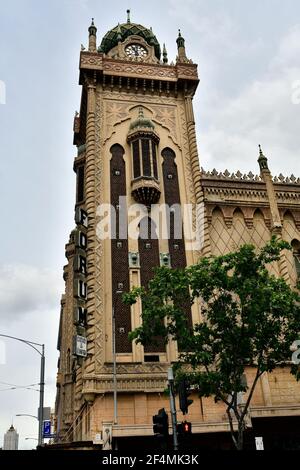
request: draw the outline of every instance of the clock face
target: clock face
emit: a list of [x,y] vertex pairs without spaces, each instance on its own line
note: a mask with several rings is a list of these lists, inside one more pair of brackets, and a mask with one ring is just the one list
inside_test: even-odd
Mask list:
[[139,44],[129,44],[125,49],[126,54],[128,57],[135,58],[142,58],[146,57],[148,53],[146,49],[147,48],[145,48]]

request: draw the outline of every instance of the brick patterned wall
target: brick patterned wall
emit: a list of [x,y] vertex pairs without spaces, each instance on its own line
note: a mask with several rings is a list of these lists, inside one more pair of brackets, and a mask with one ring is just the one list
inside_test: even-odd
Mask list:
[[[140,268],[141,281],[141,285],[146,288],[149,282],[153,277],[153,268],[160,266],[159,251],[159,244],[157,238],[151,238],[151,232],[152,234],[156,233],[156,228],[153,221],[151,219],[143,218],[140,224],[140,230],[141,236],[139,239]],[[165,352],[165,346],[162,341],[158,340],[157,344],[149,345],[145,346],[145,353],[160,352]],[[150,243],[151,248],[147,248]]]
[[[163,171],[165,202],[170,207],[177,203],[180,206],[181,201],[180,196],[177,167],[175,162],[176,154],[170,149],[167,148],[162,151],[163,163],[162,167]],[[174,227],[174,216],[171,212],[170,221],[169,249],[171,260],[171,266],[176,269],[181,268],[185,268],[187,264],[186,259],[183,231],[182,229],[182,238],[175,238]],[[187,313],[189,325],[192,327],[192,317],[190,304],[188,300],[181,306]]]
[[119,283],[123,283],[123,292],[128,292],[130,288],[129,282],[128,239],[119,239],[119,220],[118,215],[119,211],[126,211],[125,207],[116,208],[119,204],[119,196],[126,196],[126,184],[125,163],[123,157],[124,151],[121,146],[116,144],[111,149],[112,157],[110,163],[110,176],[111,204],[116,210],[116,238],[111,240],[112,266],[112,300],[115,313],[116,341],[116,353],[128,353],[132,351],[132,345],[128,338],[128,334],[131,330],[131,317],[130,306],[124,305],[121,299],[121,295],[116,293]]

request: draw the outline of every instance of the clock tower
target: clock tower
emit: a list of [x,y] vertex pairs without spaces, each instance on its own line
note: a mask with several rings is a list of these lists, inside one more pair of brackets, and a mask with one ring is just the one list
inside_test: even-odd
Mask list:
[[[170,410],[168,397],[163,393],[167,386],[167,369],[177,357],[177,346],[173,341],[166,345],[159,341],[144,347],[128,340],[128,333],[140,325],[142,305],[136,304],[131,307],[123,304],[121,296],[135,286],[146,286],[153,275],[153,268],[161,265],[179,268],[195,263],[200,253],[201,244],[195,243],[192,235],[198,220],[193,210],[188,211],[190,216],[176,224],[176,212],[182,216],[183,208],[201,208],[203,203],[192,100],[198,84],[197,66],[186,55],[185,42],[180,32],[177,39],[178,54],[175,62],[169,63],[165,45],[161,46],[152,29],[131,22],[129,10],[127,22],[119,24],[105,34],[99,43],[94,19],[89,29],[89,47],[80,52],[80,71],[79,82],[82,88],[80,111],[74,117],[74,144],[77,148],[73,167],[77,177],[75,213],[75,227],[66,246],[67,264],[64,269],[65,293],[62,297],[58,347],[60,354],[57,383],[56,416],[57,439],[58,443],[90,442],[108,449],[117,442],[119,449],[126,449],[132,442],[147,446],[153,442],[152,418],[161,407]],[[189,409],[189,419],[195,425],[203,419],[199,398],[195,395],[193,404]],[[187,305],[186,311],[190,322],[199,322],[199,307]],[[167,232],[161,229],[160,219],[166,220]]]

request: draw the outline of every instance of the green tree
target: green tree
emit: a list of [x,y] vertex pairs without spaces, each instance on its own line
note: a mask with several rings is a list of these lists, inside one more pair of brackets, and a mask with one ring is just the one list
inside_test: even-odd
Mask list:
[[[124,303],[133,304],[141,297],[143,307],[142,312],[142,325],[130,333],[130,338],[144,345],[155,342],[158,337],[163,337],[166,343],[171,339],[178,341],[179,353],[176,374],[177,379],[186,378],[203,397],[214,396],[215,401],[221,401],[225,404],[233,441],[236,448],[242,449],[247,414],[255,388],[259,379],[264,372],[271,372],[278,366],[283,367],[290,363],[291,372],[298,381],[300,377],[299,366],[291,362],[292,355],[291,346],[299,338],[300,326],[300,297],[298,291],[290,287],[284,280],[271,274],[267,266],[279,259],[281,250],[290,249],[288,244],[273,237],[269,243],[258,252],[253,245],[245,245],[236,251],[219,257],[202,258],[197,264],[182,270],[161,267],[156,269],[147,289],[135,288],[123,297]],[[193,327],[188,323],[187,308],[199,299],[201,306],[201,322]],[[245,367],[253,367],[255,372],[253,382],[248,385],[245,380]],[[246,393],[244,403],[240,404],[240,393]]]

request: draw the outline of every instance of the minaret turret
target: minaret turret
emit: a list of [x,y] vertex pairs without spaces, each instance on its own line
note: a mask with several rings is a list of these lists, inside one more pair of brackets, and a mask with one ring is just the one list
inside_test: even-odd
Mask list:
[[259,145],[259,156],[258,161],[260,168],[261,171],[267,171],[269,172],[267,156],[266,158],[264,154],[263,153],[261,147],[261,145]]
[[94,23],[94,18],[92,18],[92,22],[88,30],[89,32],[89,52],[96,52],[97,48],[96,44],[97,40],[97,29]]
[[178,52],[177,62],[182,63],[186,62],[190,62],[186,55],[185,46],[185,39],[182,37],[180,29],[178,31],[178,37],[176,41],[177,42]]

